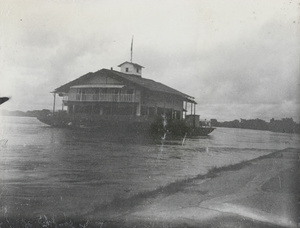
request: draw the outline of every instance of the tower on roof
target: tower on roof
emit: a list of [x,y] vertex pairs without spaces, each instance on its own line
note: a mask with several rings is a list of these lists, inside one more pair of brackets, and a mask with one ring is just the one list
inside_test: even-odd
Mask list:
[[128,74],[132,74],[140,76],[142,75],[142,68],[144,68],[144,67],[138,64],[126,61],[126,62],[123,63],[117,66],[121,68],[121,72],[124,73]]

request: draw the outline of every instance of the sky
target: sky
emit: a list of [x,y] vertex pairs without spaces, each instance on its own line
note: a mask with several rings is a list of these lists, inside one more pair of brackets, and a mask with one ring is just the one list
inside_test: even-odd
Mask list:
[[[130,59],[130,48],[132,36],[134,36],[133,49],[133,62],[144,66],[143,77],[155,80],[194,97],[198,103],[197,112],[202,120],[214,118],[220,121],[239,119],[253,119],[258,118],[268,121],[272,118],[278,119],[290,117],[300,122],[300,77],[299,73],[300,59],[300,0],[162,0],[26,0],[0,0],[0,96],[10,96],[12,100],[1,105],[0,109],[25,111],[29,110],[52,109],[53,96],[50,92],[56,88],[89,72],[94,72],[103,68],[119,70],[118,65]],[[59,107],[62,103],[57,99],[56,103]]]

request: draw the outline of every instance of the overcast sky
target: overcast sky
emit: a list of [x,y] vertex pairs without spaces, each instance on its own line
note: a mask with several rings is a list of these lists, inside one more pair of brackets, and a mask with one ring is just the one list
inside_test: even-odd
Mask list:
[[290,0],[169,0],[96,0],[43,0],[0,0],[0,96],[11,96],[12,100],[0,106],[1,109],[15,110],[52,109],[53,95],[49,93],[56,88],[89,72],[112,67],[117,71],[120,63],[130,60],[130,47],[132,35],[134,34],[133,61],[143,66],[143,77],[155,80],[195,97],[198,103],[197,111],[203,119],[215,118],[221,121],[245,118],[278,119],[290,117],[299,122],[300,106],[299,85],[300,27],[300,1]]

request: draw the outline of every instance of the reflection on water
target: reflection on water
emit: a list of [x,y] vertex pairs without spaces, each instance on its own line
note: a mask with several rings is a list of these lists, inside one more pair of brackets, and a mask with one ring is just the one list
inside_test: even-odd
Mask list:
[[205,173],[212,167],[232,164],[257,157],[271,152],[289,147],[299,148],[299,139],[297,135],[240,129],[217,128],[211,136],[173,140],[154,140],[146,135],[120,134],[109,132],[104,133],[52,128],[45,125],[33,118],[7,117],[1,117],[1,131],[0,139],[8,139],[7,145],[1,148],[0,172],[1,184],[1,216],[14,213],[22,215],[37,216],[42,214],[81,215],[89,211],[93,207],[109,202],[116,197],[126,198],[143,191],[153,190],[159,187],[175,181]]

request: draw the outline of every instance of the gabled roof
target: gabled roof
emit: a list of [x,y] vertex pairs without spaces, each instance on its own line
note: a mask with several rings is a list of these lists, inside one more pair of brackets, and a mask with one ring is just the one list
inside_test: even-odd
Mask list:
[[85,84],[85,82],[93,78],[94,77],[94,73],[90,72],[76,79],[57,88],[52,92],[57,93],[68,93],[71,86],[80,85]]
[[124,83],[130,83],[135,85],[136,86],[149,90],[153,92],[158,92],[165,93],[182,97],[189,100],[194,99],[194,98],[190,96],[172,88],[163,84],[150,79],[143,78],[139,76],[131,74],[127,74],[113,70],[103,69],[93,73],[89,73],[82,76],[66,84],[59,87],[54,90],[54,93],[68,93],[71,86],[82,85],[87,84],[88,81],[96,77],[103,76],[107,76]]
[[144,67],[138,64],[126,61],[127,62],[125,62],[117,66],[120,67],[125,64],[127,63],[132,65],[136,67],[137,68],[144,68]]

